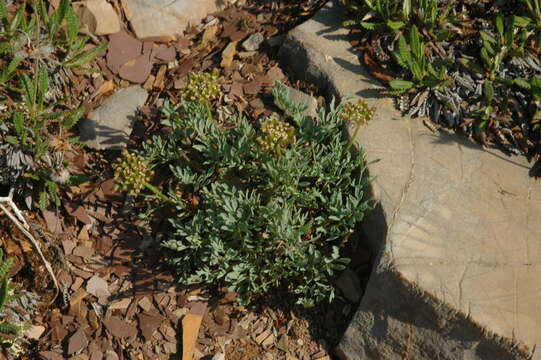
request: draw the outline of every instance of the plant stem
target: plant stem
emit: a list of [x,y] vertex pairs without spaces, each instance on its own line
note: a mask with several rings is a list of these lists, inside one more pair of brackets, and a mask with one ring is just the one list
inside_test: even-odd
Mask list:
[[143,182],[143,184],[146,188],[150,190],[157,196],[161,199],[167,202],[171,202],[171,199],[169,198],[160,191],[159,189],[152,185],[147,182]]
[[207,110],[208,118],[209,121],[212,120],[212,114],[210,106],[211,105],[207,102],[205,102],[205,106]]
[[354,140],[357,136],[359,131],[362,124],[360,123],[356,123],[356,127],[352,136],[350,137],[348,142],[346,146],[346,151],[350,151],[349,150],[352,145]]

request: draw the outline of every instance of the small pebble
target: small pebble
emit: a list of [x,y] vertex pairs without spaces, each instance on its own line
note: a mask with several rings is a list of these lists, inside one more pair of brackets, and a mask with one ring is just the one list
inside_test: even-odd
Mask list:
[[255,51],[259,49],[259,47],[264,40],[264,36],[260,33],[256,33],[251,35],[242,43],[242,47],[247,51]]

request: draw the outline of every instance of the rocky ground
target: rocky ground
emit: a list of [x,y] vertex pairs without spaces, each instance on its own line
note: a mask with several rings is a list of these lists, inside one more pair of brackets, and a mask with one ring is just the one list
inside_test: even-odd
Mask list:
[[325,102],[316,89],[294,79],[274,58],[287,31],[310,16],[322,5],[323,1],[241,1],[204,17],[197,25],[186,27],[182,36],[174,37],[146,33],[149,28],[136,22],[138,10],[130,7],[131,1],[82,3],[78,14],[90,18],[88,31],[95,44],[109,41],[108,52],[89,65],[101,72],[66,71],[57,82],[59,92],[84,104],[87,111],[77,133],[88,147],[73,146],[67,154],[72,173],[88,177],[79,185],[64,190],[60,207],[41,213],[25,213],[57,275],[61,291],[56,293],[52,282],[29,242],[13,225],[2,217],[0,236],[2,247],[15,261],[12,273],[20,288],[40,296],[34,311],[13,304],[12,309],[31,321],[26,347],[17,357],[23,359],[173,359],[231,359],[330,359],[362,293],[359,283],[365,284],[370,270],[370,253],[363,245],[359,233],[350,243],[350,254],[355,260],[337,282],[339,297],[330,304],[323,304],[311,309],[298,309],[286,293],[277,293],[247,308],[236,305],[235,294],[222,289],[188,288],[178,283],[163,261],[163,255],[149,229],[142,226],[137,216],[143,205],[114,191],[111,165],[123,147],[136,148],[159,127],[159,110],[164,101],[178,102],[186,74],[192,71],[219,70],[223,96],[221,100],[223,114],[239,112],[254,120],[277,110],[269,93],[275,81],[280,80],[301,92],[294,93],[312,107]]

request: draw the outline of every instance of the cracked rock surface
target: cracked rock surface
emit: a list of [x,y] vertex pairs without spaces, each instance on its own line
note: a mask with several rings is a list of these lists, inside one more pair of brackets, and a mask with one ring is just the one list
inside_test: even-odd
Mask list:
[[[282,58],[300,77],[317,84],[331,96],[343,97],[349,95],[362,98],[377,108],[375,119],[360,131],[359,139],[367,153],[368,160],[381,160],[369,166],[370,175],[377,177],[373,184],[373,195],[378,201],[378,206],[364,225],[372,247],[379,251],[379,258],[359,308],[337,350],[343,359],[525,359],[541,341],[541,312],[537,311],[541,298],[541,237],[541,184],[528,176],[529,163],[522,157],[508,157],[496,149],[483,150],[476,144],[463,137],[443,131],[432,133],[421,120],[402,117],[390,98],[381,97],[376,90],[383,86],[367,75],[346,39],[348,31],[341,26],[342,9],[331,1],[309,21],[294,29],[287,37],[280,52]],[[535,352],[532,359],[541,359],[541,352]]]

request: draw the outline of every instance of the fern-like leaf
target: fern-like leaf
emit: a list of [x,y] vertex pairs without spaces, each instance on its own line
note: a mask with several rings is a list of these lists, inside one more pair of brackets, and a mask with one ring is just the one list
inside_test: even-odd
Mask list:
[[404,36],[400,34],[398,48],[398,52],[394,54],[398,64],[402,67],[406,69],[409,69],[409,64],[410,66],[412,60],[411,57],[411,51],[409,46],[406,41]]
[[47,210],[48,202],[47,192],[45,191],[41,191],[39,194],[39,198],[38,205],[41,211],[44,212]]
[[82,107],[79,108],[71,111],[65,116],[63,120],[63,124],[64,128],[69,130],[70,129],[80,120],[84,113],[85,109]]
[[4,321],[5,322],[0,322],[0,333],[3,334],[17,334],[21,329],[21,327],[17,325]]

